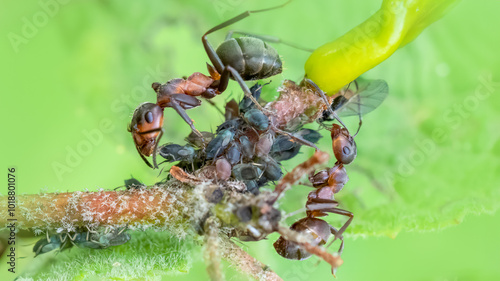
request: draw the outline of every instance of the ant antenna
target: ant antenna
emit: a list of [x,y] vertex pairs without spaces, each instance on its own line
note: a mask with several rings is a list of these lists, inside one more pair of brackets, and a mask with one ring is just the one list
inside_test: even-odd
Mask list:
[[331,114],[342,126],[348,130],[345,124],[341,121],[339,117],[332,109],[330,103],[329,103],[327,98],[323,91],[320,89],[318,85],[317,85],[311,80],[307,78],[305,78],[304,81],[311,86],[315,88],[317,94],[318,93],[319,94],[327,106],[327,110],[329,110]]

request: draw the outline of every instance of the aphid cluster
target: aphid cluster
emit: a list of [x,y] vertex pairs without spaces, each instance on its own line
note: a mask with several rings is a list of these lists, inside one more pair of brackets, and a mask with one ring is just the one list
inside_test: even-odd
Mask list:
[[47,253],[53,250],[59,249],[60,252],[71,248],[74,246],[81,248],[100,249],[104,249],[112,246],[116,246],[124,244],[130,240],[131,236],[126,232],[127,227],[122,228],[108,228],[96,231],[88,229],[74,232],[69,232],[49,235],[47,231],[47,237],[37,241],[33,248],[33,252],[35,253],[35,257],[41,254]]
[[[293,133],[292,136],[277,134],[272,127],[268,116],[254,106],[251,100],[246,97],[238,104],[233,100],[227,103],[225,115],[226,121],[219,126],[214,134],[207,132],[202,132],[208,142],[207,147],[199,147],[200,140],[193,133],[187,138],[188,144],[183,145],[175,144],[167,144],[160,147],[159,154],[169,162],[179,161],[178,166],[189,172],[197,171],[202,167],[201,171],[212,171],[211,177],[221,181],[226,181],[231,179],[244,182],[246,186],[246,191],[256,194],[263,185],[279,180],[282,176],[282,172],[280,162],[290,159],[297,155],[302,144],[292,138],[301,139],[314,143],[320,139],[321,135],[316,131],[309,129],[303,129]],[[255,100],[260,99],[261,88],[260,84],[256,84],[250,89]]]

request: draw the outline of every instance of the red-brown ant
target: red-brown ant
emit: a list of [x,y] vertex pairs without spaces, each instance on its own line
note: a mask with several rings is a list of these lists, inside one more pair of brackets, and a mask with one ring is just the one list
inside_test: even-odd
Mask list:
[[[341,254],[343,250],[344,244],[342,235],[353,219],[353,214],[345,210],[337,208],[339,204],[334,198],[334,194],[339,192],[348,180],[345,168],[343,166],[352,162],[355,158],[357,153],[356,144],[352,136],[350,136],[346,128],[341,128],[338,124],[334,124],[331,130],[332,142],[332,146],[337,162],[333,168],[321,171],[308,178],[316,189],[309,193],[306,205],[306,217],[299,220],[292,225],[291,229],[303,234],[313,237],[315,247],[325,245],[331,235],[334,235],[334,241],[340,238],[341,244],[338,253]],[[312,255],[296,243],[292,241],[287,240],[281,236],[274,244],[277,253],[286,258],[300,260],[308,258]],[[338,230],[331,226],[325,221],[317,217],[328,216],[328,212],[349,217],[346,223]]]
[[[235,23],[253,14],[280,8],[288,4],[291,0],[283,4],[270,8],[245,12],[214,27],[206,32],[202,37],[202,43],[213,66],[207,64],[209,76],[197,72],[185,79],[179,78],[171,80],[164,84],[153,82],[152,87],[157,94],[157,106],[142,104],[135,111],[129,129],[132,133],[137,150],[147,165],[157,169],[156,158],[156,151],[162,134],[163,114],[162,110],[167,107],[171,107],[188,123],[192,130],[196,134],[203,140],[203,136],[194,126],[193,122],[185,111],[200,105],[201,101],[196,97],[201,96],[210,99],[222,93],[227,87],[230,78],[237,81],[246,96],[255,103],[258,109],[264,110],[253,96],[245,81],[264,79],[282,73],[282,63],[277,51],[263,41],[270,41],[286,43],[274,37],[255,36],[251,37],[230,38],[233,32],[228,33],[228,38],[215,50],[208,41],[207,36],[212,33]],[[149,163],[145,157],[153,155],[153,166]]]

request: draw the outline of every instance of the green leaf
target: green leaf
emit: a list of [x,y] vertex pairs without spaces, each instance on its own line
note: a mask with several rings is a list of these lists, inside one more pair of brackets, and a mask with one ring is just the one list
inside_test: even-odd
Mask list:
[[132,239],[124,245],[112,247],[101,250],[73,248],[69,251],[60,252],[56,255],[55,251],[37,257],[34,262],[43,264],[43,270],[32,276],[24,275],[25,280],[53,280],[53,276],[58,276],[58,280],[161,280],[162,276],[170,276],[188,273],[192,263],[191,252],[194,244],[189,240],[182,240],[165,232],[156,232],[152,231],[144,232],[130,232]]

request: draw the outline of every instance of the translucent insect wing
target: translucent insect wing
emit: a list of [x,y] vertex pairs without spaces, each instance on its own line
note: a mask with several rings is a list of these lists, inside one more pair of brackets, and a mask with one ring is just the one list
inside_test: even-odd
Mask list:
[[336,110],[336,113],[340,116],[364,115],[372,111],[380,105],[384,101],[387,96],[389,91],[387,82],[380,79],[374,80],[359,78],[355,80],[358,87],[356,91],[354,83],[350,85],[349,89],[344,96],[348,99],[343,106]]

